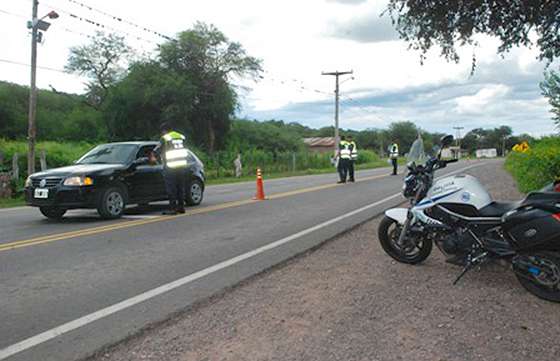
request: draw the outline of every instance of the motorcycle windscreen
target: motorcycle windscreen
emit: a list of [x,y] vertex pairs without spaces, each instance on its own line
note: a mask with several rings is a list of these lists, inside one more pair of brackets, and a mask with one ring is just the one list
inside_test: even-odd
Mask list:
[[421,137],[419,136],[413,143],[407,155],[407,163],[414,163],[417,165],[423,164],[426,162],[427,158],[426,154],[425,154],[423,141]]

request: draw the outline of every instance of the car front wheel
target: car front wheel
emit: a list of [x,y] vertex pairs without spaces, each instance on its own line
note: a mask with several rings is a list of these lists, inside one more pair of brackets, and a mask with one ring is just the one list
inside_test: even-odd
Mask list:
[[118,187],[109,187],[102,191],[98,199],[97,210],[101,217],[105,219],[113,219],[120,218],[124,212],[126,204],[124,191]]
[[203,198],[204,187],[201,181],[197,179],[194,179],[187,185],[186,190],[186,204],[190,206],[194,206],[198,205],[202,202]]

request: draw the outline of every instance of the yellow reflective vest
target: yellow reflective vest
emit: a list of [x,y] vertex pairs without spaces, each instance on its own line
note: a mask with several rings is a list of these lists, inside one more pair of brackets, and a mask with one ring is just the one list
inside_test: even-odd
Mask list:
[[355,161],[358,157],[357,147],[355,142],[353,141],[347,143],[349,143],[349,148],[351,152],[351,159]]
[[186,138],[181,134],[177,132],[173,131],[166,134],[161,137],[160,141],[162,145],[162,159],[165,167],[174,169],[177,168],[183,168],[187,167],[187,160],[188,152],[186,148],[184,143]]
[[397,159],[399,154],[398,145],[395,143],[393,143],[390,148],[390,158],[393,159]]
[[351,156],[350,143],[344,140],[339,143],[339,150],[340,158],[343,159],[351,159]]

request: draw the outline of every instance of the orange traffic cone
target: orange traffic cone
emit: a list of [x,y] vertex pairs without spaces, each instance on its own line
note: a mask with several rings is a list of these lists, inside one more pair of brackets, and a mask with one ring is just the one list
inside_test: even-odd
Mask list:
[[257,172],[256,187],[257,185],[256,193],[255,197],[252,199],[259,200],[265,200],[266,198],[264,192],[263,180],[261,170],[260,168],[257,168]]

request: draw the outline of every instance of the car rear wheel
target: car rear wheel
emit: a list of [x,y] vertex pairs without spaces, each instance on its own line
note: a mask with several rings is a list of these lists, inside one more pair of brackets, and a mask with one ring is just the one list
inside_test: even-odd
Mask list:
[[58,220],[62,218],[66,212],[67,210],[62,208],[54,207],[40,207],[39,209],[42,214],[46,217],[50,219],[54,219]]
[[124,191],[120,188],[115,186],[116,187],[110,187],[101,192],[99,197],[97,206],[97,210],[100,216],[105,219],[113,219],[120,218],[124,212],[126,204],[125,199],[125,195]]
[[190,206],[194,206],[198,205],[202,202],[203,198],[204,187],[201,181],[197,179],[193,179],[187,186],[186,189],[186,204]]

